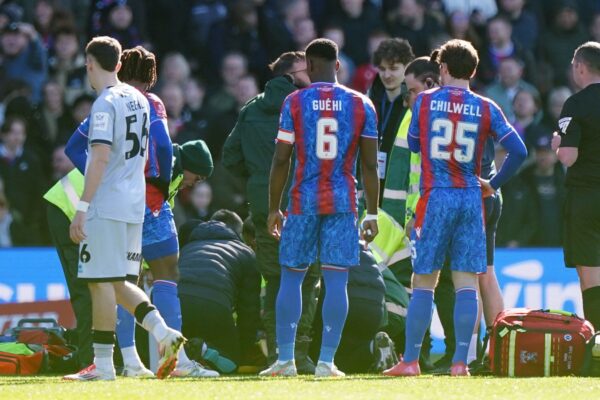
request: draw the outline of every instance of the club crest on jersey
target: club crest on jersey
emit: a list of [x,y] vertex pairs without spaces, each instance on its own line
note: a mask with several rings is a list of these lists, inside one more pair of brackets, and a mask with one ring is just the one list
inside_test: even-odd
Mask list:
[[109,114],[105,112],[98,112],[93,115],[93,130],[103,131],[107,131],[108,129],[109,118]]
[[572,117],[564,117],[559,120],[558,123],[560,129],[563,134],[566,134],[567,129],[572,119]]

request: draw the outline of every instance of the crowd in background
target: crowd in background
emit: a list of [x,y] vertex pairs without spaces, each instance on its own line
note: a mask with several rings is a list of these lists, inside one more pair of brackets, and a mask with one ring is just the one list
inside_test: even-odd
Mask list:
[[[302,50],[317,35],[333,39],[341,49],[339,82],[366,93],[377,73],[371,57],[380,42],[387,37],[401,37],[409,40],[416,57],[425,55],[450,38],[469,39],[479,51],[480,63],[472,87],[495,100],[523,138],[532,155],[518,176],[502,189],[504,208],[498,231],[497,246],[560,246],[560,240],[564,171],[549,146],[564,101],[576,90],[568,72],[574,49],[587,40],[600,41],[600,2],[593,0],[139,0],[0,0],[0,247],[39,245],[49,245],[42,194],[57,180],[74,168],[64,153],[65,143],[88,113],[95,96],[86,79],[83,45],[94,35],[109,35],[118,39],[125,49],[141,44],[158,55],[160,79],[154,90],[166,105],[170,135],[175,144],[201,138],[208,144],[215,162],[215,173],[209,180],[179,194],[175,215],[179,225],[189,218],[208,219],[214,210],[225,208],[235,211],[244,219],[248,212],[243,179],[228,172],[220,163],[223,144],[235,124],[240,107],[259,93],[271,75],[267,65],[285,51]],[[498,147],[496,161],[501,164],[504,152]]]

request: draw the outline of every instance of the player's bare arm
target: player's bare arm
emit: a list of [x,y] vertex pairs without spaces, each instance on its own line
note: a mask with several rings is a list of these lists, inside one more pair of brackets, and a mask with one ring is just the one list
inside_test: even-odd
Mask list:
[[293,149],[293,145],[282,142],[277,142],[270,172],[269,187],[269,213],[267,223],[267,227],[270,234],[278,240],[280,237],[283,219],[283,215],[280,208],[281,200],[289,172],[291,155]]
[[[85,175],[85,182],[84,191],[81,198],[82,204],[89,204],[93,198],[102,180],[103,175],[109,160],[111,149],[109,145],[97,143],[93,145],[90,157],[90,162]],[[87,237],[84,230],[85,216],[86,212],[78,206],[78,210],[70,227],[70,237],[73,242],[79,243]]]
[[[360,142],[360,149],[361,169],[368,215],[377,215],[377,210],[379,191],[379,181],[377,168],[378,168],[377,160],[378,140],[373,138],[361,137]],[[369,220],[365,219],[362,224],[362,234],[365,241],[370,242],[375,238],[378,233],[377,219]]]

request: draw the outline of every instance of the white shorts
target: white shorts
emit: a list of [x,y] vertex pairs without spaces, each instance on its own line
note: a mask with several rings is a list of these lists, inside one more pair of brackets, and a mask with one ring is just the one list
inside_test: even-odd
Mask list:
[[102,282],[123,281],[130,277],[138,277],[141,261],[142,223],[136,224],[101,218],[95,216],[87,218],[84,229],[87,238],[80,243],[78,270],[78,278],[90,282]]

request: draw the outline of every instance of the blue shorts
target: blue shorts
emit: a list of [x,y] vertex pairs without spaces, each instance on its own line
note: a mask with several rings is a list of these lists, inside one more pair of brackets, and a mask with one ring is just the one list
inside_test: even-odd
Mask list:
[[279,261],[282,266],[296,268],[306,268],[318,260],[324,265],[348,267],[359,265],[359,232],[357,222],[357,216],[353,213],[338,213],[325,215],[299,215],[291,214],[287,216],[282,231],[279,249]]
[[142,241],[142,256],[146,261],[150,261],[172,255],[177,254],[179,250],[177,236],[177,232],[172,211],[168,203],[166,201],[156,215],[147,206],[146,208],[143,226]]
[[419,200],[417,207],[415,226],[411,234],[413,272],[419,274],[429,274],[442,268],[444,261],[448,259],[451,270],[456,271],[476,273],[485,273],[487,269],[486,248],[486,237],[483,210],[483,202],[481,188],[433,188],[427,191]]

